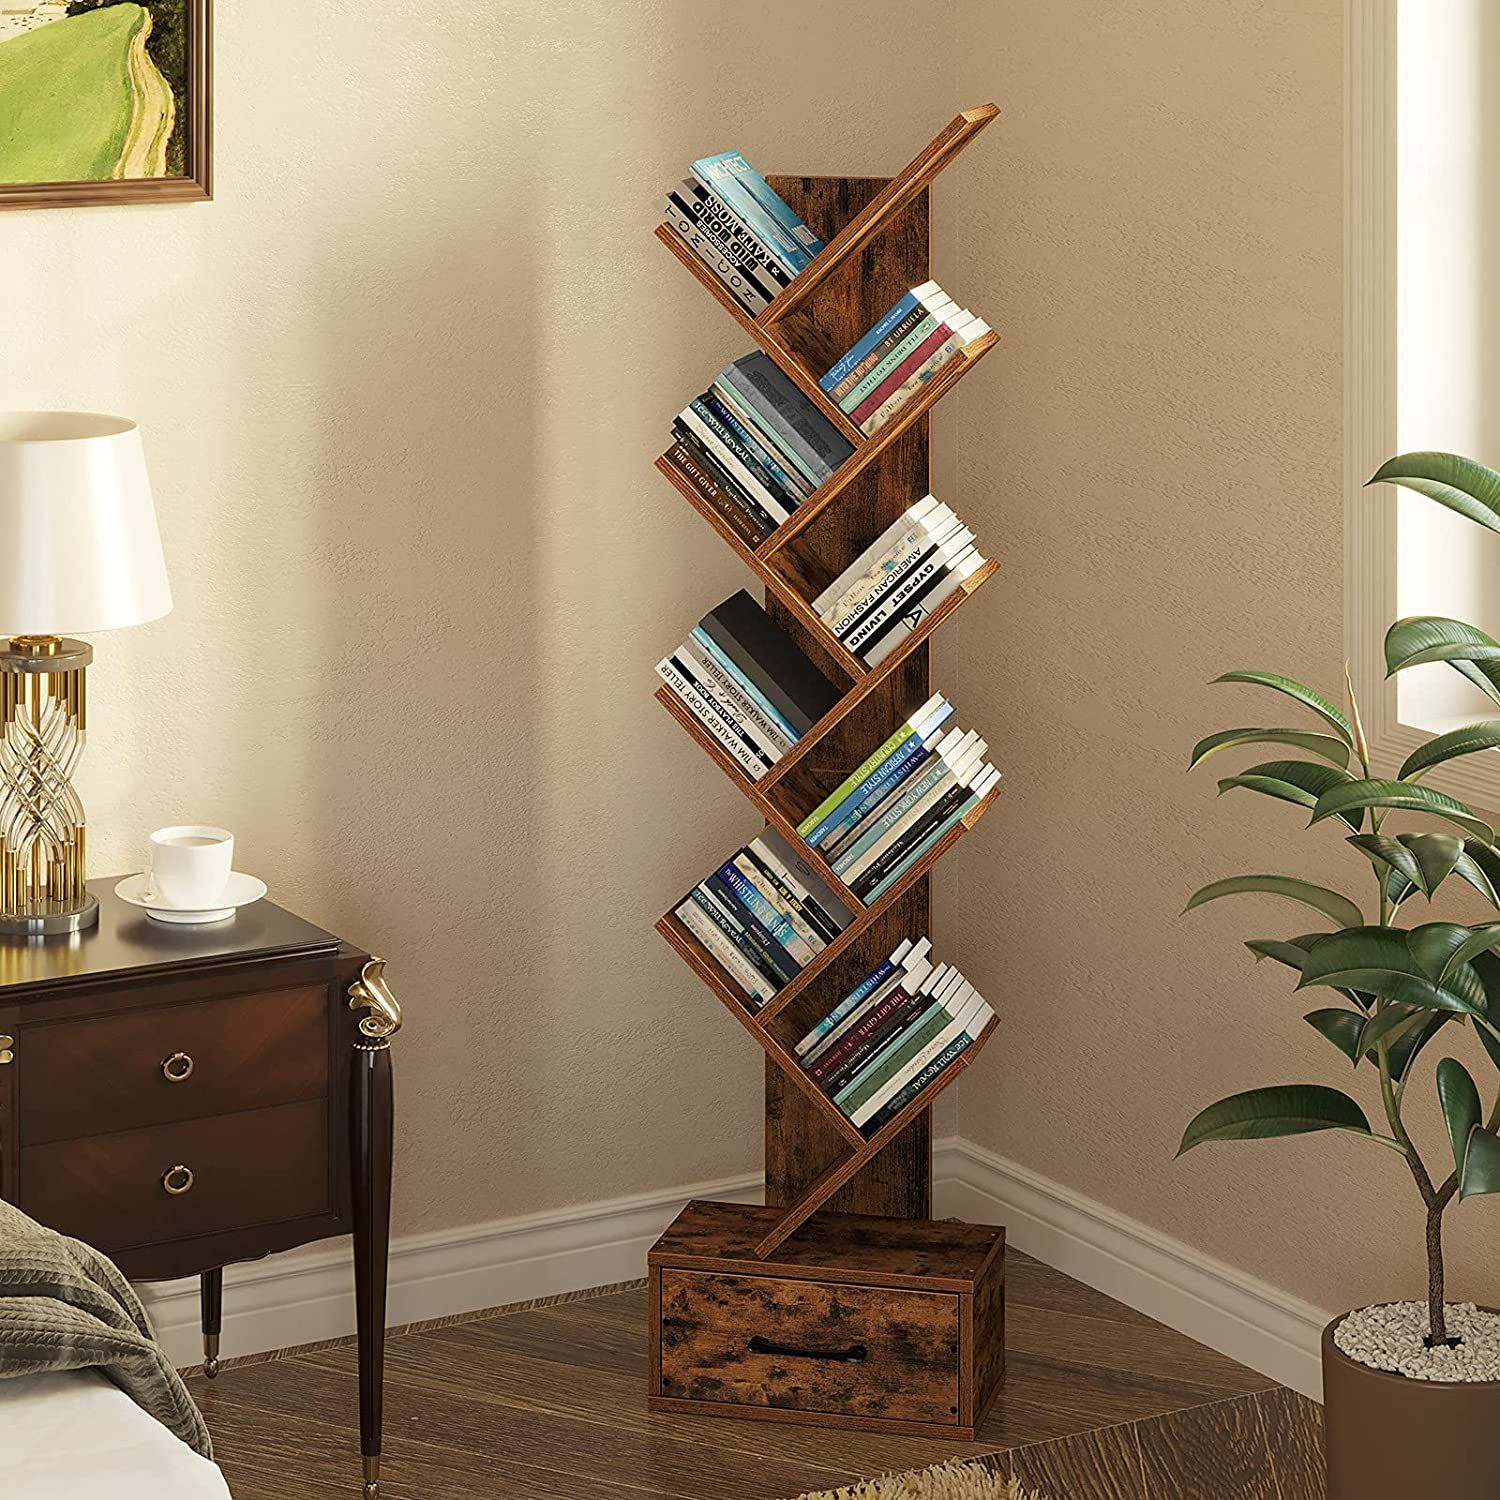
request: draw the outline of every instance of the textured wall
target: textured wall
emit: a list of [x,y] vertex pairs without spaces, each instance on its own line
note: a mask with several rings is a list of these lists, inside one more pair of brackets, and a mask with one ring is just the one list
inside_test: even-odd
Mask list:
[[[1327,829],[1247,792],[1214,801],[1215,770],[1184,774],[1192,742],[1217,727],[1285,721],[1271,694],[1206,683],[1232,666],[1274,668],[1334,690],[1341,670],[1341,9],[1336,0],[1291,5],[1228,0],[1031,0],[991,10],[963,7],[958,51],[965,94],[992,90],[1006,111],[977,158],[955,171],[963,294],[1001,330],[1003,344],[959,400],[959,502],[989,522],[1005,571],[950,628],[957,686],[976,718],[995,726],[1007,788],[993,819],[944,866],[944,888],[987,981],[1002,1001],[1003,1030],[960,1092],[960,1128],[986,1146],[1327,1307],[1419,1288],[1419,1206],[1399,1161],[1376,1148],[1331,1138],[1203,1148],[1172,1165],[1182,1126],[1202,1103],[1247,1087],[1288,1080],[1354,1087],[1346,1064],[1298,1018],[1313,1006],[1290,994],[1285,970],[1254,967],[1240,940],[1308,930],[1296,907],[1248,897],[1178,917],[1187,892],[1222,874],[1278,869],[1333,881],[1365,898],[1368,868]],[[1481,1247],[1494,1215],[1478,1203],[1451,1215],[1456,1291],[1494,1301],[1500,1284]],[[1436,1161],[1429,1062],[1412,1094]]]
[[[178,607],[164,623],[98,639],[94,728],[84,781],[98,874],[140,867],[149,828],[186,819],[227,823],[275,897],[386,955],[411,1021],[401,1040],[397,1230],[434,1229],[749,1170],[759,1162],[761,1056],[651,929],[666,904],[754,825],[740,797],[651,700],[654,660],[746,575],[651,468],[673,412],[744,344],[651,237],[661,195],[696,155],[738,144],[765,170],[890,171],[951,111],[951,62],[941,47],[909,52],[910,12],[897,4],[759,4],[754,25],[731,30],[688,3],[397,4],[390,0],[219,5],[215,203],[1,215],[0,406],[88,406],[137,415],[145,431]],[[905,53],[903,88],[888,88],[892,58]]]

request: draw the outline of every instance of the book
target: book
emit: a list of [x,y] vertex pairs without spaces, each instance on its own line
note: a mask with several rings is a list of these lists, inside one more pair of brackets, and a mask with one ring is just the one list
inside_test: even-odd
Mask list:
[[770,272],[758,242],[742,238],[731,231],[723,205],[692,179],[669,191],[664,204],[664,216],[686,238],[701,240],[716,258],[754,289],[764,305],[769,305],[785,283]]
[[729,500],[738,507],[761,529],[769,535],[779,523],[729,474],[727,470],[705,447],[698,437],[679,418],[673,421],[672,432],[674,443],[680,443],[712,477]]
[[934,509],[924,520],[905,534],[909,542],[865,593],[847,605],[833,626],[835,634],[842,640],[846,640],[867,622],[872,612],[887,601],[915,569],[922,567],[936,552],[966,528],[945,505]]
[[956,592],[976,573],[986,560],[976,552],[965,555],[936,580],[931,590],[903,605],[884,631],[873,639],[860,654],[870,666],[876,665],[898,646],[903,637],[911,633],[948,598]]
[[694,177],[683,179],[673,193],[701,227],[731,256],[743,259],[743,263],[754,272],[758,281],[779,291],[790,284],[795,272],[784,265],[769,247],[759,240],[721,198],[707,189]]
[[731,862],[761,895],[773,910],[789,922],[799,944],[796,948],[788,947],[788,951],[803,964],[810,961],[826,944],[827,940],[807,918],[796,901],[789,898],[776,881],[747,850],[742,850]]
[[853,914],[805,859],[805,851],[799,852],[774,828],[767,826],[752,847],[761,851],[794,890],[805,909],[815,909],[834,932],[841,932],[853,919]]
[[859,423],[860,429],[867,437],[871,436],[895,416],[896,412],[967,345],[989,331],[988,325],[975,318],[961,330],[954,332],[924,364],[912,371],[880,407]]
[[820,949],[839,935],[840,929],[799,886],[798,882],[783,872],[757,839],[743,850],[740,857],[748,861],[759,875],[763,888],[774,893],[773,902],[779,909],[795,911],[798,920],[807,930],[808,940]]
[[865,864],[857,876],[852,877],[851,889],[863,889],[881,882],[888,873],[906,868],[912,848],[923,846],[930,830],[945,825],[950,816],[959,814],[969,805],[972,794],[971,784],[981,771],[983,766],[974,766],[964,773],[958,773],[936,801],[924,808],[916,818],[907,822],[874,860]]
[[863,1127],[924,1068],[964,1035],[977,1035],[988,1018],[986,1003],[971,991],[969,995],[955,1002],[963,1007],[957,1014],[945,1009],[947,1023],[898,1062],[893,1062],[890,1076],[883,1079],[873,1091],[848,1113],[853,1124]]
[[845,842],[863,826],[873,810],[923,766],[947,736],[940,723],[922,733],[909,737],[866,778],[859,787],[817,825],[820,835],[815,841],[809,836],[808,842],[818,847],[825,860],[830,860],[834,845]]
[[982,801],[999,781],[1000,773],[994,767],[987,767],[979,780],[970,787],[968,798],[917,841],[902,850],[898,858],[877,883],[864,889],[860,899],[870,902],[877,900],[910,866],[916,862],[962,818]]
[[733,693],[684,644],[671,654],[669,663],[695,690],[708,706],[769,764],[774,764],[788,747],[783,736],[766,732],[759,721],[762,716],[740,695]]
[[734,946],[737,952],[777,989],[787,982],[788,976],[797,972],[783,958],[779,962],[773,955],[769,939],[753,922],[740,907],[703,882],[691,894],[691,899]]
[[778,987],[757,970],[740,952],[735,944],[690,897],[675,909],[674,915],[752,1001],[762,1004],[774,997]]
[[686,478],[692,486],[722,517],[748,547],[753,550],[770,535],[770,528],[766,528],[728,494],[720,476],[678,440],[674,442],[665,456],[668,462]]
[[843,378],[824,388],[831,397],[842,405],[844,398],[872,372],[885,363],[892,351],[904,342],[914,329],[926,319],[930,311],[925,302],[913,292],[916,301],[890,329],[888,333],[854,364]]
[[831,628],[843,614],[857,603],[862,594],[879,581],[893,564],[912,544],[907,539],[927,530],[927,518],[935,513],[952,517],[952,512],[929,493],[911,506],[892,525],[888,527],[812,601],[812,607]]
[[729,674],[743,692],[794,742],[801,737],[800,732],[790,725],[755,683],[742,670],[736,658],[729,654],[700,624],[692,629],[690,639]]
[[700,679],[711,683],[716,696],[734,712],[737,722],[765,745],[773,747],[776,757],[790,748],[796,742],[784,729],[733,677],[714,655],[691,637],[672,655],[691,666]]
[[820,386],[831,394],[837,385],[848,378],[858,364],[889,336],[893,329],[928,296],[941,290],[936,281],[930,281],[905,293],[875,325],[820,378]]
[[837,704],[840,693],[746,591],[741,589],[710,612],[701,623],[704,631],[735,661],[743,675],[753,682],[781,719],[799,735],[805,733]]
[[824,858],[831,864],[862,838],[865,830],[919,783],[946,770],[953,754],[968,740],[977,738],[972,731],[967,734],[957,726],[923,737],[921,752],[899,767],[896,773],[872,784],[857,802],[852,803],[818,845]]
[[779,495],[773,493],[751,467],[751,461],[734,452],[729,445],[731,440],[738,446],[737,439],[726,438],[727,430],[699,403],[692,403],[680,413],[678,418],[707,453],[743,492],[749,496],[776,524],[788,519],[791,512]]
[[711,388],[702,398],[716,417],[733,433],[756,460],[788,495],[794,497],[799,503],[812,492],[810,485],[795,467],[788,468],[770,441],[760,430],[746,424],[723,400],[716,389]]
[[944,1072],[955,1059],[975,1043],[993,1014],[991,1010],[988,1015],[981,1014],[977,1032],[966,1028],[940,1053],[925,1065],[882,1107],[873,1114],[863,1127],[867,1135],[873,1135],[898,1114],[930,1083]]
[[950,567],[972,550],[973,533],[965,528],[928,552],[920,562],[902,576],[874,607],[863,614],[858,623],[840,638],[851,652],[858,652],[874,640],[908,603],[921,597]]
[[688,707],[752,780],[758,780],[769,769],[771,762],[761,755],[753,745],[747,742],[682,673],[670,657],[658,662],[656,670],[666,684]]
[[[688,409],[699,424],[710,434],[715,452],[721,447],[728,452],[735,464],[743,467],[753,480],[768,491],[779,505],[789,512],[799,504],[803,496],[798,488],[785,486],[778,476],[781,467],[765,457],[763,448],[742,438],[740,425],[731,418],[727,421],[716,409],[710,393],[704,393],[691,402]],[[686,420],[688,412],[679,414],[679,420]]]
[[904,962],[910,953],[920,959],[930,947],[929,939],[923,937],[915,946],[910,939],[904,939],[890,955],[868,975],[825,1017],[814,1025],[795,1045],[797,1055],[802,1056],[815,1046],[848,1014],[904,967]]
[[807,1066],[808,1074],[830,1093],[835,1092],[895,1031],[910,1012],[923,1003],[923,997],[898,984],[841,1036],[839,1041]]
[[750,401],[726,377],[726,372],[721,372],[712,383],[712,392],[748,430],[757,435],[767,447],[775,453],[786,469],[798,479],[807,494],[813,493],[822,482],[822,478],[795,447],[789,446]]
[[766,353],[758,350],[733,361],[723,374],[733,390],[739,392],[783,445],[798,453],[822,482],[830,478],[835,469],[852,455],[853,447],[812,404]]
[[927,341],[938,328],[946,326],[949,316],[958,314],[959,309],[946,294],[939,294],[914,310],[923,316],[904,319],[897,329],[905,328],[900,337],[885,341],[876,352],[880,356],[861,377],[851,385],[839,399],[839,406],[848,414],[852,414],[887,382],[893,372]]
[[795,273],[804,270],[824,245],[737,150],[698,159],[691,165],[694,177],[730,208],[763,243],[770,247]]
[[863,427],[874,412],[881,409],[915,372],[925,369],[937,358],[938,351],[951,343],[955,349],[963,346],[956,330],[945,320],[934,319],[931,328],[919,342],[915,342],[849,412],[851,419]]
[[710,270],[752,317],[757,316],[772,301],[772,295],[759,285],[752,274],[726,254],[686,211],[669,198],[665,207],[664,221]]
[[804,1066],[809,1066],[817,1061],[830,1049],[838,1044],[851,1028],[858,1025],[873,1007],[881,1004],[894,989],[899,988],[910,994],[922,993],[935,968],[929,957],[911,958],[897,973],[846,1014],[814,1045],[805,1053]]
[[784,956],[794,976],[816,953],[800,938],[789,920],[774,908],[731,859],[703,881],[707,888],[741,908],[775,945],[774,951],[778,960]]
[[913,736],[920,737],[941,722],[951,710],[942,694],[935,694],[921,706],[845,780],[802,820],[797,829],[798,835],[814,845],[826,832],[825,823],[849,800],[857,796],[868,778],[877,772],[883,763]]

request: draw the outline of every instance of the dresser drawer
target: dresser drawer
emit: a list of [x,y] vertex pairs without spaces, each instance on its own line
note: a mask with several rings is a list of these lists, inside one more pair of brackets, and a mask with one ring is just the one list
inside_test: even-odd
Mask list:
[[957,1295],[667,1269],[661,1272],[661,1395],[681,1399],[958,1426],[959,1420],[959,1299]]
[[107,1016],[26,1027],[16,1052],[22,1145],[82,1137],[316,1098],[328,1093],[328,989],[315,985],[136,1009]]
[[[40,1222],[96,1246],[107,1254],[134,1247],[311,1217],[332,1211],[327,1103],[320,1100],[43,1145],[23,1145],[20,1154],[21,1207]],[[169,1192],[166,1181],[186,1191]],[[188,1173],[168,1174],[182,1166]]]

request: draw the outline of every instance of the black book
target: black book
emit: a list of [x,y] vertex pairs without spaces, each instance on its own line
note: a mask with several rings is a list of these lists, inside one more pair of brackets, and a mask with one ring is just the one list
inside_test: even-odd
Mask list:
[[947,791],[939,801],[905,831],[901,837],[860,877],[855,888],[856,894],[873,889],[895,869],[901,867],[911,851],[972,795],[968,785],[956,785]]
[[722,375],[766,420],[769,428],[825,480],[855,451],[851,445],[767,354],[759,350],[734,361]]
[[738,591],[700,621],[702,627],[800,737],[839,701],[839,691],[813,664],[789,636],[766,613],[745,590]]

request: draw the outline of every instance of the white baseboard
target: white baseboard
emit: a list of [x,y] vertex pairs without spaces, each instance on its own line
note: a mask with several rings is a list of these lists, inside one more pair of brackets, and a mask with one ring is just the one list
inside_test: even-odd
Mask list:
[[[1318,1339],[1327,1315],[1210,1257],[957,1136],[934,1143],[934,1212],[1005,1225],[1010,1245],[1315,1399],[1320,1395]],[[398,1325],[625,1281],[644,1275],[646,1250],[687,1199],[697,1197],[746,1202],[760,1201],[763,1183],[755,1174],[394,1240],[390,1260],[389,1323]],[[222,1351],[225,1358],[349,1335],[355,1326],[349,1242],[333,1241],[226,1270]],[[201,1359],[197,1281],[189,1280],[148,1286],[144,1294],[164,1346],[175,1363],[192,1364]]]
[[1320,1336],[1331,1315],[1201,1252],[959,1137],[941,1143],[935,1158],[936,1197],[945,1214],[1006,1225],[1008,1244],[1313,1399],[1321,1400]]
[[[397,1237],[391,1244],[387,1321],[393,1326],[631,1280],[644,1275],[646,1251],[689,1198],[760,1202],[763,1186],[759,1173],[433,1233]],[[341,1239],[226,1269],[221,1353],[226,1358],[345,1336],[355,1331],[353,1276],[349,1240]],[[175,1363],[186,1366],[202,1360],[197,1278],[141,1288],[162,1345]]]

